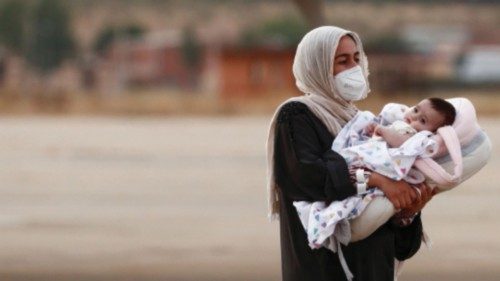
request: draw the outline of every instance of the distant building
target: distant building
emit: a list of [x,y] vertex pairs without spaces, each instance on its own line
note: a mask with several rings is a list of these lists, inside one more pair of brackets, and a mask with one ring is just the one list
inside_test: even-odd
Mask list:
[[465,27],[454,25],[443,26],[441,25],[435,25],[413,24],[405,26],[401,30],[401,38],[406,41],[414,52],[422,53],[426,54],[435,52],[435,50],[442,48],[448,48],[458,52],[463,45],[469,41],[471,36],[469,30]]
[[410,25],[403,28],[401,34],[402,38],[407,42],[414,52],[426,55],[428,56],[425,74],[429,80],[437,81],[441,80],[454,81],[458,81],[468,83],[496,83],[500,81],[500,34],[493,28],[477,26],[466,27],[453,25],[446,26],[424,25]]
[[96,85],[99,90],[106,93],[121,92],[127,87],[133,86],[154,87],[164,87],[185,90],[196,90],[206,94],[216,95],[226,99],[231,98],[246,98],[266,95],[272,93],[296,91],[295,82],[292,73],[292,67],[295,49],[278,46],[261,46],[253,48],[243,48],[232,42],[206,42],[200,43],[199,63],[193,67],[186,62],[181,34],[177,31],[163,31],[149,34],[137,41],[121,41],[113,44],[106,56],[98,61],[95,65]]
[[471,46],[464,54],[460,62],[457,72],[459,79],[467,83],[500,83],[500,45],[485,45],[483,46]]
[[431,80],[435,81],[442,80],[451,80],[455,78],[456,69],[456,62],[462,51],[464,45],[470,41],[471,37],[470,31],[465,27],[453,25],[444,26],[432,25],[409,25],[401,29],[401,37],[408,45],[413,53],[424,55],[428,57],[426,65],[425,75]]
[[391,94],[391,91],[410,90],[415,90],[422,86],[427,77],[426,70],[429,64],[427,56],[418,54],[402,54],[380,53],[369,53],[368,56],[370,72],[369,78],[371,87],[374,90],[379,90],[387,94]]
[[96,87],[102,91],[120,92],[124,89],[131,86],[158,87],[168,87],[182,89],[192,88],[196,86],[194,81],[199,72],[199,68],[190,68],[184,60],[182,49],[182,41],[181,34],[177,31],[164,31],[151,33],[139,40],[130,41],[126,40],[115,42],[110,49],[105,57],[99,59],[95,66],[96,83]]
[[205,66],[202,73],[205,82],[204,89],[210,92],[218,93],[224,99],[232,98],[257,97],[275,93],[292,92],[296,92],[295,80],[292,73],[292,68],[295,50],[291,48],[280,48],[268,47],[246,48],[226,46],[218,49],[208,50],[205,57]]
[[5,52],[0,55],[0,89],[12,94],[35,95],[40,93],[42,87],[49,89],[47,92],[62,93],[75,93],[80,92],[82,88],[81,73],[76,61],[66,61],[53,71],[43,76],[36,72],[22,57]]

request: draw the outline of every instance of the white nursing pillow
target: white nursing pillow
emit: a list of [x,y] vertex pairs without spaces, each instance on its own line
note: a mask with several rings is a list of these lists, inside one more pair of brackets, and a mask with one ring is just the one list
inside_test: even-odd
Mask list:
[[438,129],[433,138],[435,139],[439,138],[438,145],[439,143],[439,149],[444,146],[446,148],[451,159],[454,165],[452,171],[447,171],[432,158],[419,158],[415,161],[414,165],[418,170],[424,174],[427,180],[429,179],[435,183],[431,186],[439,188],[444,187],[449,187],[459,183],[463,172],[463,167],[461,147],[456,131],[452,126],[446,126]]
[[[361,215],[351,221],[351,242],[358,241],[367,237],[373,233],[378,228],[390,219],[395,213],[394,205],[385,197],[375,197],[366,208]],[[492,148],[491,143],[488,137],[484,132],[480,130],[468,145],[462,147],[462,152],[463,172],[459,183],[446,187],[441,186],[437,189],[441,192],[448,190],[463,182],[471,177],[487,164],[490,156]],[[435,159],[444,169],[451,173],[455,166],[453,162],[449,156],[446,155],[440,158]],[[433,184],[431,181],[427,184]]]
[[[461,163],[463,171],[460,177],[455,182],[448,184],[440,184],[432,179],[427,180],[430,185],[436,185],[439,192],[450,190],[469,178],[483,167],[485,166],[488,161],[491,154],[491,143],[487,135],[480,127],[477,121],[476,112],[472,103],[467,98],[453,98],[447,100],[456,108],[457,114],[455,121],[452,126],[455,131],[460,143],[461,153],[462,158]],[[448,152],[443,140],[440,135],[436,135],[435,139],[439,145],[439,149],[433,160],[448,173],[453,173],[456,168],[456,161],[453,160],[453,155]]]
[[[484,131],[480,130],[468,144],[462,147],[462,153],[463,173],[458,183],[448,186],[438,186],[438,192],[441,192],[449,190],[457,186],[461,183],[468,179],[486,165],[491,155],[492,147],[490,140]],[[453,162],[448,155],[443,156],[434,160],[449,173],[453,170],[454,166]],[[433,184],[431,181],[429,184]]]
[[395,213],[395,209],[392,203],[385,197],[377,197],[373,198],[371,202],[367,206],[363,212],[356,218],[350,221],[351,231],[351,242],[359,241],[367,237],[373,233],[377,229],[389,220]]
[[[476,112],[474,106],[468,99],[464,98],[452,98],[446,100],[449,102],[455,107],[457,114],[454,122],[452,126],[456,133],[460,143],[462,147],[470,143],[480,130],[481,130],[479,125],[477,122]],[[440,143],[439,150],[435,156],[442,156],[447,154],[447,150],[439,136],[435,139]]]
[[[447,100],[454,105],[457,110],[457,117],[453,125],[459,140],[461,148],[462,164],[463,171],[461,176],[457,182],[448,186],[438,186],[439,192],[448,190],[458,185],[468,179],[486,165],[490,157],[492,148],[491,142],[485,132],[481,130],[477,122],[475,110],[471,102],[464,98],[454,98]],[[394,207],[390,201],[385,197],[375,197],[369,204],[361,215],[351,221],[351,229],[352,235],[351,242],[357,241],[367,237],[394,215],[395,211]],[[453,173],[456,166],[453,160],[447,152],[443,140],[440,140],[441,144],[439,153],[440,157],[434,159],[441,167],[449,173]],[[435,182],[427,181],[431,185],[436,185]]]

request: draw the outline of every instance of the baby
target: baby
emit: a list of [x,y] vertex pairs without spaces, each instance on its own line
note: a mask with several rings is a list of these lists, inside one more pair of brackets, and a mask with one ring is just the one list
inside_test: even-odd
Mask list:
[[456,116],[455,106],[440,98],[429,98],[421,101],[416,105],[410,108],[404,105],[391,103],[385,106],[378,117],[369,112],[360,112],[340,131],[331,148],[342,155],[346,160],[350,168],[360,168],[364,167],[396,180],[404,179],[411,183],[415,184],[423,182],[425,178],[422,174],[411,168],[417,157],[432,157],[437,150],[437,143],[431,138],[438,128],[445,126],[452,125]]
[[[371,123],[366,129],[366,133],[370,134],[374,133],[386,141],[389,146],[394,147],[399,147],[414,134],[421,131],[429,131],[434,133],[437,129],[443,126],[452,125],[456,116],[456,111],[452,104],[441,98],[429,98],[421,101],[413,107],[408,109],[401,105],[393,104],[388,104],[381,113],[383,119],[389,122],[393,120],[392,124],[389,126],[378,125],[377,123]],[[402,117],[403,120],[397,120]],[[388,116],[390,114],[393,116]],[[398,113],[399,106],[399,115]]]

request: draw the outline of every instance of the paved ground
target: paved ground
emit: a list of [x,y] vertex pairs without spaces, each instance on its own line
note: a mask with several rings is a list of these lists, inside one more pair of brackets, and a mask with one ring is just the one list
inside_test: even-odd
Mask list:
[[[242,280],[280,280],[280,270],[277,225],[268,223],[266,217],[265,171],[265,143],[268,117],[230,118],[65,118],[34,117],[8,118],[2,117],[0,124],[0,280],[142,280],[209,281]],[[490,118],[480,120],[495,145],[491,161],[480,173],[457,189],[437,197],[430,203],[424,214],[425,226],[434,243],[432,251],[423,249],[407,264],[400,280],[460,280],[491,281],[500,279],[500,220],[497,215],[500,211],[500,173],[495,169],[500,163],[500,119]]]

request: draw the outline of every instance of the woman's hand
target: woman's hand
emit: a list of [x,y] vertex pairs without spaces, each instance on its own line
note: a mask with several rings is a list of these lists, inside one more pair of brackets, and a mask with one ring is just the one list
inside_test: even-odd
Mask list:
[[437,189],[432,189],[427,185],[425,183],[421,183],[415,187],[420,192],[420,196],[417,196],[417,199],[411,205],[406,208],[402,208],[401,212],[401,216],[409,217],[421,211],[425,206],[432,198],[436,193]]
[[385,195],[394,206],[396,210],[407,209],[411,207],[417,207],[414,203],[418,198],[417,191],[404,181],[395,181],[388,178],[378,173],[372,172],[368,182],[368,185],[372,187],[378,187]]

